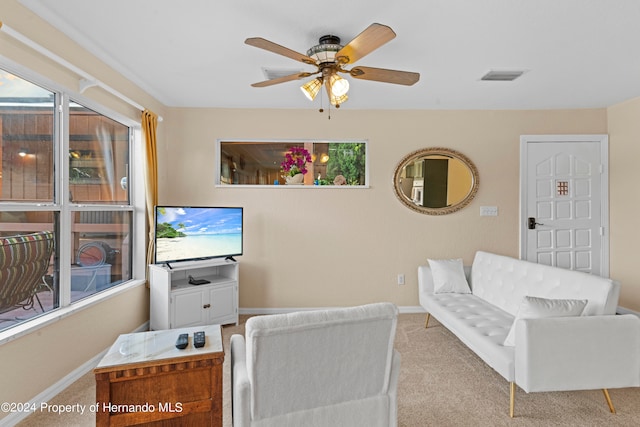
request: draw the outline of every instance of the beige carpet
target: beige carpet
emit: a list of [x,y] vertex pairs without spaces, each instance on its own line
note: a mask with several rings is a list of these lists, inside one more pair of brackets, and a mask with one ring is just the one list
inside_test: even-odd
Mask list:
[[[570,392],[540,393],[527,394],[518,388],[516,396],[516,418],[510,419],[508,415],[509,388],[507,382],[486,365],[462,344],[448,331],[432,319],[428,329],[424,330],[424,314],[401,314],[399,318],[396,345],[402,356],[398,409],[399,414],[398,425],[403,427],[448,426],[640,426],[640,388],[609,390],[618,414],[610,414],[601,390]],[[95,385],[93,376],[90,372],[49,402],[53,404],[82,404],[89,405],[95,401]],[[35,413],[17,426],[92,426],[95,422],[95,414],[58,416]],[[229,367],[227,356],[224,366],[224,427],[231,427]],[[223,330],[224,346],[228,349],[230,336],[235,333],[243,333],[246,316],[241,316],[241,324],[237,326],[226,326]]]

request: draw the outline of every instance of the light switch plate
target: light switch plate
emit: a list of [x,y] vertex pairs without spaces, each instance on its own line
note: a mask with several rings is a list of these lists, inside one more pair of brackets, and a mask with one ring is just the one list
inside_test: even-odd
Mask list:
[[498,207],[496,206],[481,206],[480,209],[480,216],[498,216]]

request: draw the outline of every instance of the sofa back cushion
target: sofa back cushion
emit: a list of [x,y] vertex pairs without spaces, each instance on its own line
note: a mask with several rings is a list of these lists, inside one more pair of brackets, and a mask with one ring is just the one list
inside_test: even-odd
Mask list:
[[398,309],[392,303],[377,303],[357,307],[312,311],[253,317],[247,320],[245,332],[247,355],[247,370],[252,390],[252,419],[256,421],[298,411],[302,411],[334,404],[384,396],[388,392]]
[[619,297],[619,284],[609,279],[581,272],[543,265],[500,255],[477,251],[472,267],[472,290],[473,294],[515,316],[522,301],[525,296],[553,299],[582,299],[589,300],[582,315],[615,314]]

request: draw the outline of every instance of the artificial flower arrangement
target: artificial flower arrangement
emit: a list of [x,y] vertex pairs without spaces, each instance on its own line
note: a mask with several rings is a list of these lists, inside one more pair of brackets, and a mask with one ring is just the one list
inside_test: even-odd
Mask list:
[[302,147],[298,146],[290,147],[290,151],[286,153],[285,159],[281,164],[281,169],[284,174],[289,176],[293,176],[299,173],[303,174],[303,175],[307,173],[306,164],[312,161],[309,151]]

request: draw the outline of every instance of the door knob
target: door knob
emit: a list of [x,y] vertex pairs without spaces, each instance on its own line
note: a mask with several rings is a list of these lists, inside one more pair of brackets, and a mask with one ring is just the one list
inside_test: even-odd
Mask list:
[[536,229],[536,225],[544,225],[544,224],[536,222],[536,219],[533,217],[529,217],[528,220],[528,229],[532,230],[535,229]]

